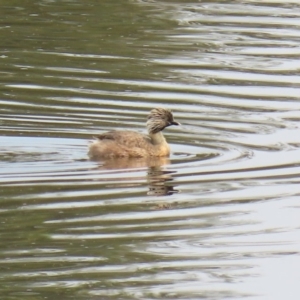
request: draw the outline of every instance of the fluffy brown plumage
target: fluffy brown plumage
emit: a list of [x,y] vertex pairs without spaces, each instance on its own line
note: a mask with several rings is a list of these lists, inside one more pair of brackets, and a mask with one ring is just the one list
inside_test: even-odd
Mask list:
[[89,155],[91,159],[98,159],[118,157],[164,157],[170,155],[170,148],[163,135],[162,130],[167,127],[173,125],[181,125],[177,122],[175,122],[171,111],[164,108],[154,108],[148,116],[147,123],[148,135],[144,135],[140,133],[132,131],[112,131],[101,134],[89,145]]

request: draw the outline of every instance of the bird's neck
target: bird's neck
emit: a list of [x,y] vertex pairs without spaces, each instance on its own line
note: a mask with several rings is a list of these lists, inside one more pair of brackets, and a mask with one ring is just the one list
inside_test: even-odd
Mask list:
[[160,132],[156,133],[149,133],[149,137],[150,137],[153,144],[154,145],[160,145],[166,143],[166,141],[164,136],[161,130]]

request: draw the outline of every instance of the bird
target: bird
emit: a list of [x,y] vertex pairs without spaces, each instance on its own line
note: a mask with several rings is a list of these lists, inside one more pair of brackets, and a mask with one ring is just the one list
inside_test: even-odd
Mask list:
[[148,116],[146,125],[148,133],[148,135],[142,134],[138,132],[121,130],[111,131],[98,135],[94,141],[89,146],[88,154],[91,160],[95,160],[113,158],[134,158],[167,157],[170,155],[170,147],[165,138],[162,132],[165,128],[174,125],[178,126],[180,123],[175,121],[171,110],[159,107],[151,110]]

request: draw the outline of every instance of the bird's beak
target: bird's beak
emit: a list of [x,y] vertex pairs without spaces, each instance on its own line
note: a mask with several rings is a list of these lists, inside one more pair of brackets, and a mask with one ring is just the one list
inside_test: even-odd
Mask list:
[[177,126],[182,125],[178,122],[173,121],[172,123],[171,121],[171,125],[176,125]]

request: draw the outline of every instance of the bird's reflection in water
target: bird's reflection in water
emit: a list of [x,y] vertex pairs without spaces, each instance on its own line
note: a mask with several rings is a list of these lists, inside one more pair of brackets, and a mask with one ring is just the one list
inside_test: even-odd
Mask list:
[[[137,171],[137,169],[148,167],[146,179],[148,183],[149,187],[148,195],[160,196],[171,195],[178,192],[172,184],[173,179],[172,174],[177,172],[164,170],[164,166],[170,164],[169,158],[163,157],[156,157],[154,158],[136,158],[132,159],[128,158],[119,158],[103,160],[98,167],[99,170],[117,170],[128,173]],[[134,177],[126,176],[126,178],[118,178],[119,182],[112,185],[121,187],[125,186],[130,187],[143,185],[139,181],[144,178],[138,177]],[[128,180],[132,180],[132,182],[128,184]],[[127,181],[126,183],[122,182],[123,179]],[[133,182],[136,180],[136,183]]]
[[173,179],[172,176],[173,173],[177,173],[174,171],[169,171],[163,170],[162,166],[155,166],[153,167],[149,167],[148,172],[148,176],[149,188],[148,195],[160,196],[171,195],[178,192],[178,190],[175,190],[173,185],[172,184]]

